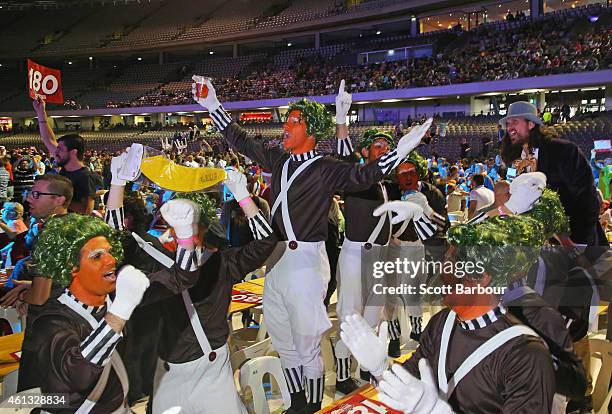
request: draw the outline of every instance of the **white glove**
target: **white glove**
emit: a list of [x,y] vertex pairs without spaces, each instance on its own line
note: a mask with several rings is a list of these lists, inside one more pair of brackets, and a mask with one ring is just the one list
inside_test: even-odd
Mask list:
[[438,396],[438,390],[433,372],[427,360],[423,357],[419,362],[419,368],[421,380],[414,377],[399,364],[394,364],[391,370],[388,370],[383,373],[383,379],[378,385],[380,401],[391,408],[401,411],[407,414],[452,414],[453,412],[449,404]]
[[117,274],[115,294],[115,298],[108,310],[108,312],[126,321],[129,319],[134,309],[140,302],[145,292],[149,286],[149,280],[144,273],[130,265],[126,265],[121,268]]
[[347,316],[340,326],[341,330],[340,334],[342,340],[363,369],[369,371],[374,377],[380,377],[384,370],[388,369],[387,356],[387,343],[388,331],[387,322],[383,321],[379,327],[378,337],[361,315],[356,314]]
[[250,195],[247,189],[247,181],[246,176],[238,171],[234,170],[228,170],[227,173],[227,177],[224,183],[232,194],[233,194],[236,201],[239,202],[251,196]]
[[391,201],[385,203],[374,210],[373,215],[378,217],[389,212],[397,214],[391,219],[391,224],[397,224],[409,220],[418,219],[423,216],[424,212],[423,208],[417,204],[409,201]]
[[408,154],[418,146],[422,139],[430,128],[434,118],[429,118],[426,122],[421,125],[418,125],[414,127],[405,135],[399,141],[396,149],[399,159],[402,160],[408,156]]
[[[195,81],[192,84],[192,93],[194,101],[195,101],[210,112],[214,112],[216,110],[220,107],[220,103],[217,97],[216,92],[209,79],[203,76],[193,75],[192,78]],[[201,84],[207,87],[208,91],[206,97],[197,97],[196,88],[196,83]]]
[[426,216],[430,219],[433,215],[434,211],[428,203],[426,196],[422,193],[417,191],[410,194],[406,196],[403,200],[409,202],[419,205],[423,210]]
[[126,185],[126,180],[119,178],[119,172],[121,168],[125,162],[128,156],[128,152],[124,152],[120,155],[112,158],[110,168],[112,176],[111,185],[124,186]]
[[194,234],[194,228],[197,224],[199,220],[200,212],[199,206],[192,201],[184,199],[172,199],[163,204],[160,210],[162,216],[167,223],[174,228],[177,238],[182,239],[190,239]]
[[336,109],[336,124],[342,125],[347,123],[347,117],[352,101],[352,95],[345,91],[345,79],[341,80],[338,94],[335,99]]
[[535,203],[539,200],[546,186],[547,179],[544,173],[538,172],[534,172],[530,173],[524,173],[520,175],[511,182],[509,190],[511,194],[509,200],[505,203],[505,207],[514,214],[521,214],[530,210]]

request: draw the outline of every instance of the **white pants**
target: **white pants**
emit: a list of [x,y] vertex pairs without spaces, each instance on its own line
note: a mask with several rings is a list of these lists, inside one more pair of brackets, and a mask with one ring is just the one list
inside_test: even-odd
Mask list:
[[330,270],[324,242],[303,242],[299,241],[295,250],[290,249],[287,242],[279,242],[268,263],[263,298],[263,306],[265,322],[273,345],[279,354],[284,370],[303,366],[304,376],[311,379],[323,377],[324,368],[320,350],[321,335],[331,327],[327,312],[323,302],[330,277]]
[[[421,298],[415,295],[411,295],[403,299],[398,295],[389,295],[385,308],[385,319],[390,321],[398,317],[398,308],[404,306],[407,316],[418,317],[423,317],[423,312]],[[406,259],[412,262],[422,262],[425,258],[425,252],[423,244],[419,241],[416,242],[397,240],[395,244],[397,247],[389,248],[390,256],[387,260],[394,261],[398,258],[402,260]],[[427,275],[425,271],[421,270],[415,275],[398,274],[395,282],[398,286],[403,283],[411,284],[417,287],[415,281],[420,281],[425,282]]]
[[[153,397],[153,414],[160,414],[171,407],[180,406],[182,414],[247,414],[247,411],[237,392],[229,358],[229,352],[227,344],[215,350],[216,358],[211,363],[207,354],[196,360],[180,364],[166,363],[159,358],[155,376],[155,383]],[[164,369],[165,364],[169,365],[169,370]]]
[[[376,305],[373,303],[364,303],[364,295],[362,283],[362,269],[363,255],[362,247],[366,243],[360,242],[354,242],[345,238],[339,257],[336,275],[338,293],[337,314],[340,320],[344,320],[346,316],[357,314],[362,315],[369,325],[374,328],[378,325],[382,318],[383,303]],[[350,358],[350,352],[341,339],[337,341],[335,349],[336,358]],[[369,251],[375,255],[380,254],[382,248],[378,245],[374,245],[374,249]]]

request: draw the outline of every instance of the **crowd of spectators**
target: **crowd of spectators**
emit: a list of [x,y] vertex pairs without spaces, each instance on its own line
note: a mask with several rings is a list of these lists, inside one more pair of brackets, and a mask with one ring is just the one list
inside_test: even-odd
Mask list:
[[[239,76],[225,77],[215,77],[214,82],[217,93],[224,101],[248,100],[333,94],[341,79],[345,79],[350,92],[360,92],[509,79],[565,73],[602,70],[612,67],[612,29],[605,27],[598,30],[577,33],[574,28],[575,19],[549,19],[526,21],[517,28],[509,30],[499,25],[484,25],[465,33],[466,40],[463,46],[439,52],[434,56],[395,61],[386,61],[355,66],[339,65],[333,60],[319,56],[305,57],[289,68],[280,69],[271,62],[258,64]],[[142,96],[130,102],[113,102],[112,107],[190,104],[192,99],[190,90],[174,92],[162,90]]]

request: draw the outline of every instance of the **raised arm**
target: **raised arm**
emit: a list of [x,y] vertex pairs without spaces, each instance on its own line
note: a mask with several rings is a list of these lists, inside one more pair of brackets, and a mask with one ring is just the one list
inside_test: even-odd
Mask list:
[[352,95],[345,91],[345,79],[341,80],[338,94],[336,98],[336,127],[337,149],[337,154],[341,157],[348,157],[353,153],[353,149],[349,134],[348,123],[348,114],[352,101]]
[[[222,132],[229,145],[241,153],[254,160],[265,169],[270,169],[275,160],[285,154],[280,148],[273,148],[269,149],[264,146],[263,142],[255,140],[247,136],[246,132],[232,120],[231,116],[221,105],[216,95],[216,92],[209,79],[201,76],[193,75],[192,93],[194,100],[208,111],[217,129]],[[204,85],[207,92],[200,92],[200,96],[198,96],[198,85]]]
[[49,124],[46,112],[45,101],[39,95],[33,102],[33,107],[36,113],[38,120],[40,134],[42,140],[48,151],[51,157],[55,155],[58,145],[54,132]]

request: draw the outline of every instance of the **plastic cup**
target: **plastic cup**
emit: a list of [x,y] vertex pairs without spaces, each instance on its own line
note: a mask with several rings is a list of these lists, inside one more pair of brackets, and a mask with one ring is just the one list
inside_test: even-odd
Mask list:
[[206,98],[208,94],[208,90],[207,86],[203,83],[196,83],[196,97],[201,98]]

